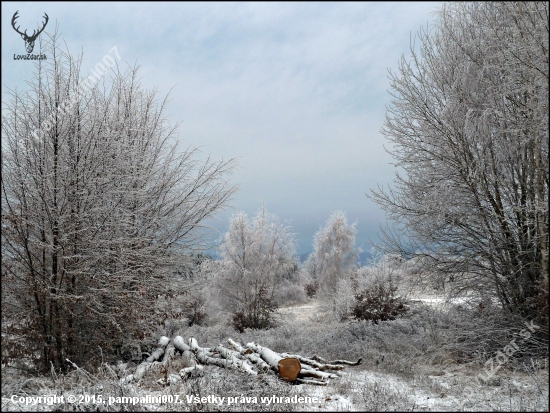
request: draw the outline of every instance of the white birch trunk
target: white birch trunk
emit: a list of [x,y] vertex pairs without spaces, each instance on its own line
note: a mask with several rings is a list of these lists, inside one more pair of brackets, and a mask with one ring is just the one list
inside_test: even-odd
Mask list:
[[281,353],[282,356],[287,357],[294,358],[298,359],[301,363],[306,364],[315,368],[321,371],[328,370],[343,370],[345,366],[339,365],[326,363],[320,363],[312,359],[303,357],[299,355],[290,355],[286,353]]
[[195,366],[196,362],[194,354],[191,352],[191,348],[186,344],[185,345],[184,339],[180,336],[176,336],[173,340],[174,347],[179,351],[182,353],[182,357],[184,357],[188,362],[190,366]]
[[289,381],[295,381],[301,369],[300,361],[295,358],[286,358],[266,347],[263,347],[252,342],[247,344],[246,347],[258,353],[265,362],[270,365],[273,370],[283,379]]
[[226,368],[238,368],[252,375],[258,375],[244,360],[239,360],[231,354],[231,350],[225,349],[223,350],[227,350],[223,353],[230,358],[218,358],[214,357],[214,353],[208,349],[204,349],[199,346],[195,338],[191,338],[189,341],[189,345],[195,352],[198,361],[204,364],[211,364]]
[[283,357],[270,349],[256,344],[253,342],[246,344],[246,347],[254,351],[259,354],[264,361],[271,366],[274,371],[278,373],[279,369],[278,367],[278,363]]
[[147,370],[151,367],[152,363],[159,360],[163,355],[165,351],[165,347],[170,343],[170,338],[163,336],[159,340],[159,347],[144,361],[139,365],[137,367],[133,375],[126,376],[121,382],[128,383],[134,380],[138,381],[143,378]]
[[241,355],[238,352],[224,348],[220,343],[215,349],[221,356],[228,360],[229,364],[229,367],[233,367],[238,368],[252,375],[257,375],[258,373],[252,369],[246,360],[242,360],[237,357]]
[[246,350],[241,345],[230,338],[227,341],[233,348],[241,354],[245,354],[244,353]]
[[327,380],[331,378],[338,378],[339,376],[335,374],[328,373],[315,370],[304,369],[302,368],[298,376],[301,378],[308,377],[316,378],[319,379],[323,380]]
[[163,355],[165,351],[165,347],[170,343],[170,339],[168,337],[162,336],[159,340],[159,347],[148,357],[147,361],[149,362],[158,361]]

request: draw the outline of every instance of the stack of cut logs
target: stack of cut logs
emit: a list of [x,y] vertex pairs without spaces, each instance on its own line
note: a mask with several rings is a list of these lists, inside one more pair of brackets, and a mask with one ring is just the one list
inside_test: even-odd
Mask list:
[[221,345],[210,348],[204,348],[199,346],[196,338],[189,338],[187,345],[181,336],[176,336],[172,341],[167,337],[162,336],[159,341],[159,346],[147,359],[137,366],[135,373],[122,379],[126,383],[143,378],[147,370],[154,365],[168,366],[169,361],[174,358],[177,350],[188,362],[189,366],[180,370],[177,379],[186,377],[197,370],[202,370],[204,365],[214,365],[225,368],[237,369],[252,375],[264,373],[276,374],[285,381],[305,384],[326,385],[330,378],[335,378],[339,376],[338,371],[343,370],[346,365],[355,366],[360,364],[361,359],[355,362],[344,360],[327,361],[320,357],[314,356],[310,358],[284,353],[277,353],[266,347],[261,346],[252,342],[243,346],[231,339],[226,340],[232,348],[227,348]]

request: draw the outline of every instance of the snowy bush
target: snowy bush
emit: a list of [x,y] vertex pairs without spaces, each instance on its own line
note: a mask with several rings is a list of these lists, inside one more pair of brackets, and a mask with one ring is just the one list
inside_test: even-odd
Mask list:
[[385,285],[378,281],[372,286],[363,290],[355,295],[355,302],[352,311],[355,318],[361,320],[371,321],[376,324],[380,321],[390,321],[402,316],[410,309],[405,304],[404,299],[396,295],[397,287],[391,284]]
[[371,321],[376,324],[379,321],[391,321],[405,314],[408,310],[405,299],[397,295],[399,285],[403,283],[403,272],[402,270],[403,262],[399,257],[393,256],[384,256],[377,264],[364,267],[355,272],[353,279],[354,281],[354,301],[351,311],[354,317],[359,320]]
[[260,329],[267,329],[272,327],[273,325],[272,313],[277,310],[277,306],[273,298],[269,296],[268,289],[264,286],[260,287],[250,303],[233,313],[232,319],[234,328],[239,332],[243,332],[245,328]]
[[304,286],[304,290],[308,298],[312,298],[316,296],[319,286],[318,282],[314,281],[313,281],[306,283]]
[[345,274],[337,283],[334,292],[323,299],[321,307],[330,314],[335,320],[343,321],[353,316],[357,319],[377,321],[382,319],[393,320],[390,315],[402,300],[396,296],[396,292],[404,282],[404,277],[402,269],[403,263],[394,257],[383,257],[374,264],[354,269]]

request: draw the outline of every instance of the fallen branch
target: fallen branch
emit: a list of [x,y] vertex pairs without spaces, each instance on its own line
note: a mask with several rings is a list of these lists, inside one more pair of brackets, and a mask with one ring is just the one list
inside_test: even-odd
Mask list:
[[311,357],[311,359],[325,364],[328,362],[323,358],[319,356],[315,355]]
[[[233,368],[240,369],[251,375],[257,375],[258,373],[251,368],[246,361],[237,359],[229,350],[219,346],[213,351],[209,351],[198,346],[198,344],[195,338],[191,338],[189,341],[189,345],[195,352],[198,361],[204,364],[211,364],[226,368]],[[217,351],[218,354],[226,358],[218,358],[214,357],[214,351]]]
[[238,343],[229,338],[227,341],[235,350],[245,358],[253,362],[259,371],[260,372],[273,372],[270,365],[265,362],[259,355],[255,353],[250,349],[245,349]]
[[342,364],[346,365],[355,366],[360,364],[362,360],[362,358],[359,358],[356,362],[352,362],[347,360],[338,360],[330,361],[326,364]]
[[339,376],[335,374],[328,373],[316,370],[312,370],[304,369],[302,368],[298,376],[301,378],[307,377],[311,377],[323,380],[327,380],[331,378],[338,378]]
[[359,358],[357,362],[354,362],[346,360],[339,360],[327,361],[323,358],[319,356],[315,355],[309,359],[320,362],[324,364],[341,364],[354,366],[360,364],[363,358]]
[[298,383],[304,384],[317,385],[326,386],[328,383],[328,381],[319,380],[313,379],[307,379],[297,378],[296,381]]
[[344,366],[340,365],[330,364],[326,364],[320,363],[312,359],[306,358],[299,355],[290,355],[286,353],[281,353],[282,356],[287,357],[297,358],[300,362],[311,366],[317,369],[322,371],[327,370],[343,370]]
[[198,373],[203,371],[204,367],[201,365],[196,365],[188,367],[187,367],[180,370],[179,373],[182,378],[185,378],[192,375],[194,373]]
[[159,340],[159,346],[147,359],[148,362],[158,361],[163,355],[165,350],[165,347],[170,343],[170,339],[168,337],[162,336]]
[[246,350],[241,345],[230,338],[227,339],[228,343],[237,351],[241,354],[245,354],[244,353]]
[[190,347],[186,344],[185,345],[184,339],[180,336],[176,336],[173,340],[174,347],[179,351],[182,353],[182,357],[184,357],[187,361],[190,366],[194,366],[197,364],[196,361],[194,354],[192,352]]
[[220,343],[215,349],[221,356],[228,360],[228,366],[232,367],[233,366],[242,370],[243,370],[249,374],[256,375],[259,373],[253,370],[246,360],[239,359],[240,353],[224,348]]

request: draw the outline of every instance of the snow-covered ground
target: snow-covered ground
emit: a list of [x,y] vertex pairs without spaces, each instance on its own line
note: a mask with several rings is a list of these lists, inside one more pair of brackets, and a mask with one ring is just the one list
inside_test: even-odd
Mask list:
[[[524,374],[508,372],[496,375],[487,385],[474,384],[476,375],[483,372],[480,368],[452,365],[440,369],[428,368],[422,369],[412,378],[405,378],[392,374],[366,369],[362,366],[347,368],[339,379],[335,379],[326,387],[307,388],[306,393],[325,400],[316,408],[321,411],[407,410],[440,411],[529,410],[548,410],[548,402],[544,399],[548,393],[548,363],[539,375],[528,376]],[[316,300],[304,304],[280,308],[280,314],[295,320],[309,320],[319,318],[322,309]],[[462,298],[450,300],[431,294],[417,294],[410,300],[438,308],[463,304],[466,300]]]
[[[364,411],[365,407],[371,410],[399,410],[404,409],[415,410],[443,411],[456,409],[457,403],[448,397],[444,397],[414,386],[410,383],[394,375],[368,371],[349,371],[343,373],[339,383],[323,388],[312,389],[311,393],[325,400],[320,410],[333,411]],[[341,394],[340,389],[345,389],[347,394]],[[393,402],[393,405],[388,402]]]
[[[451,364],[444,366],[418,365],[408,374],[397,374],[366,364],[346,367],[339,378],[331,379],[327,386],[293,385],[279,381],[273,376],[252,378],[240,372],[223,369],[213,366],[206,366],[207,372],[200,379],[184,381],[169,387],[156,385],[157,377],[151,377],[146,384],[121,386],[116,378],[109,379],[109,375],[104,375],[101,383],[89,383],[75,372],[72,379],[74,383],[69,389],[61,390],[53,386],[51,378],[30,379],[3,367],[2,388],[2,411],[38,411],[69,410],[79,406],[41,403],[28,405],[12,400],[13,395],[6,392],[4,388],[17,389],[17,397],[35,397],[40,395],[91,396],[103,393],[112,396],[142,397],[179,395],[180,403],[152,403],[146,401],[135,406],[138,410],[159,411],[178,411],[202,409],[227,411],[232,410],[272,411],[278,410],[327,411],[484,411],[488,410],[509,411],[548,411],[548,365],[529,375],[515,371],[502,369],[486,384],[476,384],[474,379],[480,372],[480,366]],[[326,315],[323,308],[314,300],[304,304],[285,307],[279,310],[280,317],[290,324],[303,325],[310,321],[320,323]],[[226,398],[221,404],[213,403],[198,404],[188,403],[186,397],[197,395],[221,398],[230,395],[243,395],[245,401],[230,404]],[[315,403],[289,404],[268,404],[261,397],[287,397],[293,395],[315,398]],[[91,410],[116,411],[127,409],[130,405],[97,403]],[[435,297],[418,297],[421,302],[443,305],[445,300]]]
[[[306,392],[325,401],[316,408],[320,411],[414,411],[488,411],[492,410],[517,411],[548,411],[548,378],[544,389],[536,380],[521,374],[504,375],[490,385],[480,386],[474,385],[475,372],[459,373],[442,372],[436,375],[424,374],[408,379],[381,372],[348,369],[340,379],[335,379],[326,387],[308,388]],[[547,372],[541,372],[539,379],[543,380]]]

